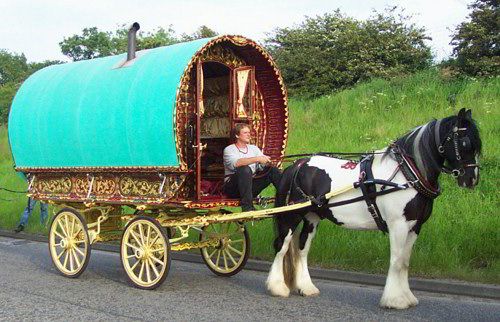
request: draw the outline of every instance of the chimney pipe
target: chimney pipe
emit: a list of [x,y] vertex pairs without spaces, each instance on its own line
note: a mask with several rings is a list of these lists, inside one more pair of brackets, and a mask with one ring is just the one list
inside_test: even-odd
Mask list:
[[130,26],[128,33],[128,44],[127,57],[127,61],[129,61],[135,58],[136,56],[136,42],[137,42],[136,38],[136,34],[140,27],[139,23],[135,22]]

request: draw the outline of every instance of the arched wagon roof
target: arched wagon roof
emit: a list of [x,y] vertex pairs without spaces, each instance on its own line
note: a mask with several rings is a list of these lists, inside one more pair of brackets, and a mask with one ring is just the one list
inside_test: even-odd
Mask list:
[[[265,60],[275,79],[271,87],[277,87],[282,94],[280,108],[286,120],[286,93],[278,71],[265,51],[252,41],[238,36],[219,36],[137,52],[136,59],[125,64],[126,54],[52,66],[40,70],[26,80],[15,96],[9,117],[9,139],[16,169],[42,169],[95,168],[178,167],[183,165],[177,132],[175,116],[182,76],[187,73],[196,60],[198,55],[212,45],[225,41],[242,41],[247,48],[241,50],[244,54],[251,50],[256,60]],[[281,143],[283,150],[286,139],[286,123]],[[272,96],[271,101],[281,99]]]

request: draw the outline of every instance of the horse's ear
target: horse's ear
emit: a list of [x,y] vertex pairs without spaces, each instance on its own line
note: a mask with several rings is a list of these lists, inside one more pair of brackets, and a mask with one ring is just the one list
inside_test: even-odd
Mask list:
[[472,120],[472,113],[471,109],[468,109],[465,114],[465,117],[470,120]]
[[467,109],[463,108],[459,110],[458,116],[459,118],[464,119],[466,118],[466,110]]

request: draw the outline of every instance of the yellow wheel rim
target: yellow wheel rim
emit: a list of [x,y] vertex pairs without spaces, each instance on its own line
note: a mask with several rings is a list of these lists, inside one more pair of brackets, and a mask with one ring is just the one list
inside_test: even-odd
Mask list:
[[85,226],[81,220],[75,213],[68,211],[64,211],[57,214],[52,223],[49,234],[50,253],[53,261],[58,270],[65,275],[70,276],[78,274],[85,266],[89,248],[89,241]]
[[147,288],[154,286],[160,282],[167,269],[168,261],[167,243],[164,236],[158,227],[149,220],[138,220],[131,223],[126,230],[122,239],[121,252],[123,266],[127,274],[134,284]]
[[231,223],[212,224],[205,228],[202,236],[202,240],[211,239],[218,239],[220,244],[216,247],[206,247],[202,249],[202,254],[208,266],[209,266],[215,271],[224,274],[232,273],[240,267],[244,261],[247,250],[247,241],[244,226],[239,223]]

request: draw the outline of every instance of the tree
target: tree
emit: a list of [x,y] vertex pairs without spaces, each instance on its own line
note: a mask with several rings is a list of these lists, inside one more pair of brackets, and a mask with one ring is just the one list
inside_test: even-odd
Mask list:
[[463,73],[475,76],[492,76],[500,74],[500,10],[498,0],[477,0],[468,7],[473,10],[468,17],[471,21],[463,21],[456,29],[450,44],[454,46],[453,53],[456,58],[456,65]]
[[387,12],[377,13],[366,21],[361,21],[343,15],[339,10],[312,18],[307,16],[304,22],[297,26],[290,28],[277,28],[269,35],[265,42],[266,47],[270,50],[281,69],[291,94],[296,94],[302,96],[317,96],[329,93],[335,90],[350,86],[360,81],[375,77],[390,77],[415,71],[430,66],[432,58],[430,49],[424,42],[428,38],[425,34],[425,29],[416,27],[408,17],[404,15],[395,8],[391,8]]
[[19,84],[12,82],[7,83],[0,86],[0,124],[7,124],[9,111],[10,111],[10,107],[15,94],[19,88]]
[[[114,32],[104,31],[100,31],[97,27],[85,28],[82,30],[82,34],[65,38],[59,44],[63,53],[69,57],[74,61],[89,59],[119,54],[127,51],[128,27],[123,25]],[[154,48],[168,45],[183,41],[195,39],[210,36],[214,33],[209,27],[202,26],[192,35],[183,35],[180,39],[176,37],[173,29],[169,26],[167,29],[160,27],[150,32],[146,32],[139,30],[137,34],[137,49],[140,50]]]
[[1,49],[0,52],[0,86],[10,82],[20,82],[27,76],[29,72],[29,68],[27,62],[26,57],[22,54],[9,53],[8,51]]
[[195,32],[190,35],[186,34],[182,34],[181,37],[181,41],[190,41],[198,39],[207,38],[213,37],[218,35],[218,33],[205,25],[201,25]]

